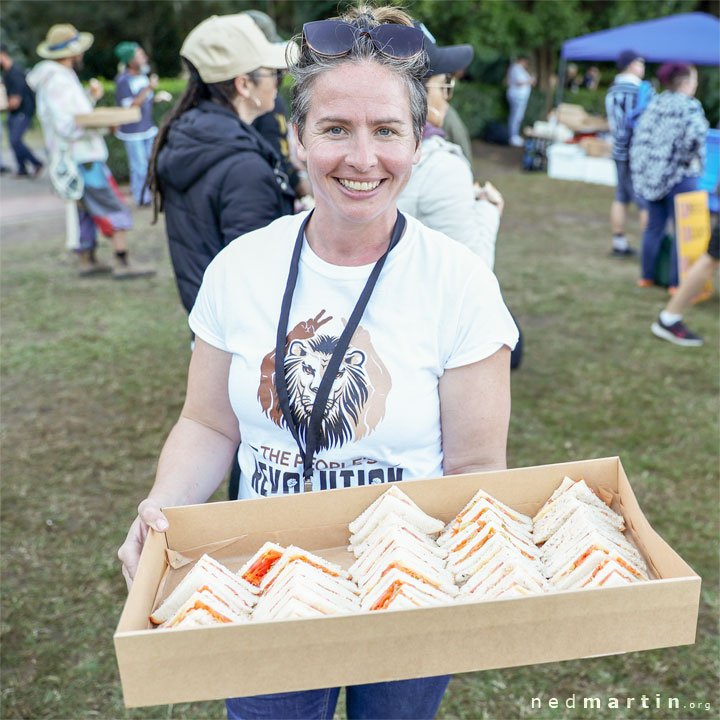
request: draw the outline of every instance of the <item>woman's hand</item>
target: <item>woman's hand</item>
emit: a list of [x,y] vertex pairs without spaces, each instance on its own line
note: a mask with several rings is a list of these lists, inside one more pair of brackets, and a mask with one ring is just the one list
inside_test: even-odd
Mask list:
[[118,557],[122,563],[122,572],[129,590],[136,574],[140,556],[150,527],[158,532],[165,532],[169,526],[168,520],[162,512],[161,505],[155,500],[148,498],[141,502],[138,508],[138,515],[130,528],[125,541],[118,551]]
[[95,78],[91,78],[89,82],[89,94],[91,99],[96,102],[103,97],[104,93],[104,89],[101,83]]
[[504,208],[504,200],[501,194],[494,185],[488,181],[482,186],[475,182],[474,190],[475,200],[485,200],[496,206],[501,216]]

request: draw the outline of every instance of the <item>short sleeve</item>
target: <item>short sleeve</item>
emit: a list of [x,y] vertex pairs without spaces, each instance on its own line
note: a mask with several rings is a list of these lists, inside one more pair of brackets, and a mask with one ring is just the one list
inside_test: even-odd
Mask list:
[[517,327],[503,300],[498,282],[494,274],[483,266],[477,268],[469,277],[459,301],[457,320],[454,330],[454,337],[450,338],[450,350],[444,362],[444,369],[450,369],[471,364],[491,356],[505,344],[512,350],[518,341]]
[[221,350],[228,351],[223,314],[223,309],[226,304],[223,303],[226,287],[224,266],[226,258],[224,254],[220,252],[207,267],[193,307],[189,316],[189,325],[193,333],[209,344]]
[[129,107],[132,103],[134,98],[130,88],[127,76],[124,75],[117,79],[116,88],[116,99],[119,106],[124,107]]

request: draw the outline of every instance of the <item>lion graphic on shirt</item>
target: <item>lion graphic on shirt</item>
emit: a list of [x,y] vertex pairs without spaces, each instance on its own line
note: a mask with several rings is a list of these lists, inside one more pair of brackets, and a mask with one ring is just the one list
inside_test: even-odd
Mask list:
[[[373,348],[369,333],[360,325],[356,330],[333,382],[321,426],[318,450],[339,446],[350,440],[358,440],[373,431],[384,416],[386,399],[392,383],[388,371]],[[288,335],[284,363],[290,408],[301,438],[305,441],[313,406],[319,386],[339,338],[318,332],[320,327],[331,320],[332,315],[323,319],[324,309],[317,316],[297,325]],[[275,384],[275,352],[271,351],[262,361],[258,399],[265,414],[277,425],[282,427],[286,425],[278,402]]]

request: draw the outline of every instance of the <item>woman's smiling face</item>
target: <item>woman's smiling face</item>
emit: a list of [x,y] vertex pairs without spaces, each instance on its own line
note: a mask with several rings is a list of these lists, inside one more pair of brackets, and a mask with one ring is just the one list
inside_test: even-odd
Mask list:
[[309,110],[302,138],[298,138],[298,157],[306,163],[314,191],[317,211],[328,221],[335,223],[367,223],[380,218],[395,217],[397,198],[409,179],[413,165],[420,159],[420,146],[414,138],[408,91],[401,77],[374,61],[346,62],[320,75],[314,82]]

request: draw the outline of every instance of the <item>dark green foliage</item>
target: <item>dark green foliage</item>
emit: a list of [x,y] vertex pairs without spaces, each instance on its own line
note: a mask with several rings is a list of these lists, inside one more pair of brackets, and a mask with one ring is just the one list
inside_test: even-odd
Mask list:
[[[458,109],[475,137],[481,136],[487,121],[505,121],[508,112],[502,83],[511,56],[521,51],[530,53],[538,81],[525,118],[527,124],[545,116],[553,101],[552,82],[557,67],[561,45],[567,38],[620,25],[683,12],[702,11],[718,15],[718,0],[649,0],[645,2],[578,0],[416,0],[405,5],[408,12],[426,24],[440,44],[470,43],[476,55],[458,92]],[[182,71],[178,51],[187,33],[208,15],[238,12],[251,8],[263,10],[276,20],[280,34],[287,39],[296,34],[304,22],[333,16],[347,3],[334,0],[297,1],[289,0],[117,0],[99,4],[85,0],[71,0],[66,2],[9,0],[3,3],[2,37],[25,66],[36,63],[35,49],[52,23],[68,22],[95,34],[95,44],[85,55],[84,81],[92,76],[114,77],[117,63],[112,50],[121,39],[138,40],[150,55],[154,69],[163,77],[174,77]],[[701,80],[698,95],[713,126],[720,120],[720,85],[716,68],[700,69]],[[600,63],[603,87],[598,91],[566,95],[565,100],[583,105],[590,112],[604,115],[604,94],[616,71],[612,63]],[[122,164],[116,149],[111,149],[111,167],[123,176]],[[579,63],[581,74],[590,63]]]

